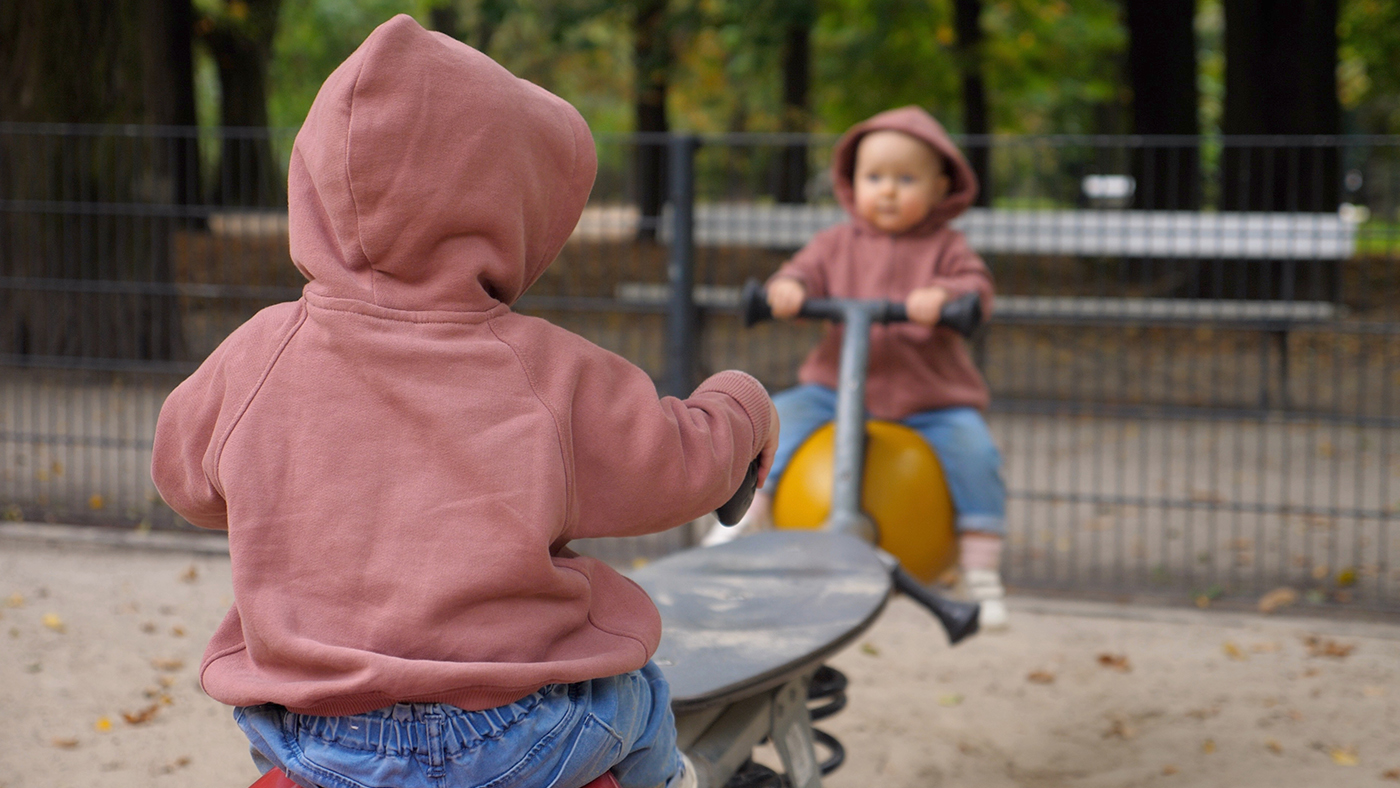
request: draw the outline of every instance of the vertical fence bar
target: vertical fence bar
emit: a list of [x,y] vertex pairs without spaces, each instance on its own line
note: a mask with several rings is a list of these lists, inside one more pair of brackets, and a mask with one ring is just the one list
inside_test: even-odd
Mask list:
[[667,316],[666,360],[664,377],[666,393],[677,397],[685,397],[692,391],[697,347],[697,312],[693,294],[694,278],[694,161],[699,139],[693,135],[679,134],[669,138],[669,175],[672,230],[668,269],[669,294]]

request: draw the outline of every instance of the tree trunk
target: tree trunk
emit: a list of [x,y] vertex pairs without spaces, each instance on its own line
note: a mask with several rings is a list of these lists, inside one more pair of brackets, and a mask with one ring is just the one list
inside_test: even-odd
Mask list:
[[[640,0],[637,6],[634,26],[635,108],[635,131],[645,134],[665,133],[669,130],[666,111],[666,102],[672,56],[666,21],[666,0]],[[666,145],[660,138],[639,141],[635,151],[634,172],[636,197],[640,212],[639,240],[654,241],[666,192]]]
[[[1199,135],[1197,69],[1194,24],[1195,0],[1126,0],[1125,7],[1129,34],[1128,69],[1133,98],[1132,112],[1133,132],[1139,135]],[[1136,183],[1133,206],[1144,209],[1193,210],[1200,206],[1199,150],[1194,141],[1187,144],[1149,143],[1133,151],[1131,166]]]
[[[810,2],[800,2],[790,9],[791,15],[785,22],[783,50],[783,104],[780,129],[785,132],[804,133],[810,131],[810,43],[815,14]],[[775,197],[779,203],[799,204],[805,202],[808,176],[808,145],[799,142],[785,145],[780,155]]]
[[[0,217],[0,275],[10,281],[0,292],[0,356],[22,363],[24,358],[61,356],[113,360],[170,360],[184,354],[179,314],[174,297],[158,288],[171,282],[169,234],[198,190],[193,136],[187,131],[139,135],[85,128],[67,130],[11,129],[0,136],[0,197],[12,203]],[[180,124],[193,122],[188,0],[114,0],[100,4],[75,0],[14,0],[0,5],[0,66],[0,120],[23,122],[138,124],[145,122]],[[136,206],[132,211],[87,212],[65,206],[100,204]],[[82,42],[82,56],[74,57],[73,42]]]
[[[1226,90],[1223,129],[1226,135],[1339,134],[1340,110],[1336,86],[1338,0],[1225,0]],[[1234,210],[1333,212],[1339,204],[1338,159],[1336,147],[1257,143],[1227,146],[1222,157],[1223,207]]]
[[981,0],[955,0],[956,45],[961,75],[963,104],[963,130],[965,134],[981,136],[980,140],[972,141],[964,146],[966,156],[978,178],[980,186],[975,205],[990,206],[992,197],[991,156],[989,113],[982,74],[982,46],[983,34],[980,26]]
[[220,206],[277,207],[285,202],[285,190],[281,170],[273,153],[268,133],[266,78],[281,0],[248,0],[246,19],[206,18],[202,38],[212,53],[219,70],[221,93],[221,124],[224,130],[218,175],[212,201]]

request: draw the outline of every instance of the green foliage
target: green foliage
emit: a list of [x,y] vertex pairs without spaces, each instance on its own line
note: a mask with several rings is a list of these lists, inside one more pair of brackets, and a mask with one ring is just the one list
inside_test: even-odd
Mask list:
[[[669,107],[673,128],[702,131],[766,131],[782,129],[782,33],[792,20],[812,19],[811,130],[835,133],[880,110],[911,103],[927,108],[955,132],[962,128],[961,84],[953,23],[953,0],[668,0],[664,30],[671,49]],[[432,7],[450,5],[457,13],[460,38],[475,45],[487,43],[487,52],[516,74],[541,84],[577,105],[597,132],[631,130],[634,62],[632,26],[642,0],[284,0],[269,73],[269,115],[272,126],[299,125],[321,82],[377,25],[395,13],[409,13],[427,25]],[[1123,65],[1128,41],[1119,2],[1109,0],[982,0],[984,40],[980,54],[994,132],[1060,133],[1121,131],[1129,99]],[[1341,0],[1339,86],[1344,107],[1362,131],[1400,131],[1400,3],[1395,0]],[[1199,0],[1197,22],[1202,131],[1218,130],[1223,91],[1222,16],[1220,0]],[[195,0],[198,11],[210,16],[234,14],[241,0]],[[200,71],[201,101],[211,92],[207,68]]]
[[[398,13],[409,13],[424,22],[428,3],[424,0],[283,0],[279,25],[269,69],[269,124],[274,127],[292,127],[300,125],[322,82],[363,40],[379,24]],[[221,0],[199,0],[207,3]]]
[[1339,12],[1338,34],[1340,40],[1338,77],[1339,97],[1344,109],[1352,116],[1358,131],[1378,133],[1400,133],[1400,3],[1395,0],[1343,0]]

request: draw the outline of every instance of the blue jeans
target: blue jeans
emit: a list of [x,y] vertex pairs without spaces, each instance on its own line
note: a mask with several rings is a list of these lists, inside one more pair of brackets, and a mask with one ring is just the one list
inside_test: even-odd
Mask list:
[[336,717],[300,715],[274,704],[235,708],[235,719],[250,740],[255,762],[264,773],[277,766],[300,784],[325,788],[578,788],[610,769],[624,788],[660,788],[681,769],[667,683],[658,668],[650,662],[639,671],[575,684],[550,685],[513,703],[485,711],[469,711],[443,704],[400,704],[361,714]]
[[[1001,472],[1002,461],[985,421],[975,408],[955,407],[912,414],[899,422],[919,433],[940,458],[956,513],[955,527],[959,532],[972,531],[1005,536],[1005,487]],[[779,445],[766,487],[772,491],[796,450],[819,428],[835,418],[837,395],[832,389],[816,384],[805,384],[781,392],[772,397],[781,421]]]

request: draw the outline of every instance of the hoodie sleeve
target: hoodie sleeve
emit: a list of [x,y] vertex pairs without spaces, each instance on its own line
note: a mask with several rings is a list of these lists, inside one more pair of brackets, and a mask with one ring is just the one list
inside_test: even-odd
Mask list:
[[984,320],[991,317],[994,297],[993,283],[990,271],[982,259],[972,250],[961,233],[949,230],[952,235],[951,241],[944,247],[935,266],[933,276],[922,286],[939,286],[948,292],[950,301],[971,292],[978,292],[981,297],[981,307]]
[[182,382],[164,401],[157,421],[152,454],[152,479],[159,493],[172,510],[196,526],[227,531],[227,504],[217,478],[218,451],[275,355],[302,314],[299,309],[293,320],[277,319],[297,304],[282,304],[263,311],[230,335],[189,378]]
[[659,397],[649,375],[623,358],[564,330],[549,325],[547,335],[518,320],[495,322],[496,334],[517,350],[536,394],[553,415],[558,428],[565,473],[568,517],[562,539],[637,535],[667,530],[714,510],[730,498],[767,438],[771,403],[762,385],[746,373],[726,370],[709,378],[687,398]]
[[767,281],[771,283],[775,279],[785,277],[795,279],[803,284],[808,298],[824,298],[830,295],[830,287],[827,269],[836,245],[836,232],[842,225],[818,233]]

